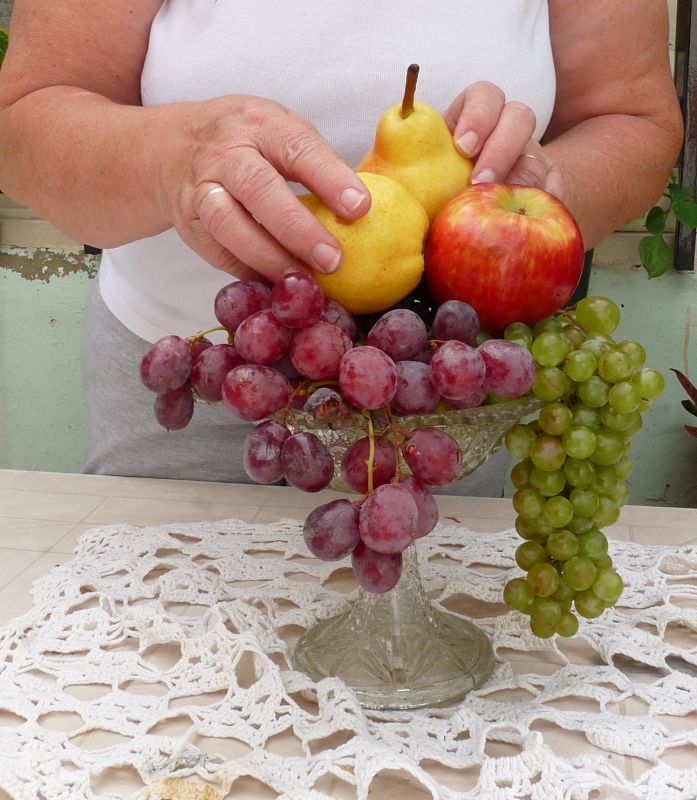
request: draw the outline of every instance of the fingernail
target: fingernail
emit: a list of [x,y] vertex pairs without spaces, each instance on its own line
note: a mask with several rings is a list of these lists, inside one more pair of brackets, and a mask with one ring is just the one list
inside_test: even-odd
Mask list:
[[366,194],[352,187],[347,187],[340,193],[339,200],[344,209],[348,212],[353,212],[365,201]]
[[470,182],[473,184],[493,182],[495,181],[495,175],[492,169],[483,169],[481,172],[477,173],[476,177],[472,178]]
[[479,139],[477,135],[474,131],[468,131],[459,138],[456,142],[457,147],[463,155],[470,157],[474,156]]
[[312,250],[312,254],[316,265],[320,271],[326,274],[335,272],[339,267],[342,255],[340,250],[328,244],[321,243],[314,246]]

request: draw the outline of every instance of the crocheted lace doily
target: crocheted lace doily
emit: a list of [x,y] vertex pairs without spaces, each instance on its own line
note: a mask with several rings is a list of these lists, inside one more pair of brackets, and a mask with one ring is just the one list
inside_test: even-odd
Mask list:
[[[444,521],[418,545],[423,582],[434,602],[450,611],[465,599],[493,641],[498,663],[492,680],[454,707],[405,712],[363,712],[349,688],[335,678],[316,683],[290,667],[291,641],[317,621],[346,608],[346,563],[322,564],[308,557],[297,520],[267,525],[228,521],[142,528],[120,525],[97,528],[82,536],[75,558],[34,584],[34,610],[0,629],[0,787],[15,800],[74,800],[114,797],[93,791],[93,779],[108,769],[129,765],[147,786],[167,776],[196,776],[234,798],[239,781],[259,787],[261,797],[313,800],[335,796],[327,787],[342,787],[342,797],[378,797],[381,773],[410,775],[403,797],[581,800],[594,798],[672,800],[697,797],[697,767],[678,769],[667,755],[675,747],[697,753],[697,725],[688,723],[697,710],[697,546],[646,546],[614,541],[611,553],[627,584],[620,605],[596,620],[584,621],[574,641],[537,640],[530,634],[524,617],[499,605],[503,584],[515,573],[516,533],[476,534]],[[624,754],[644,759],[645,771],[632,782],[615,765]],[[582,743],[573,756],[555,751],[560,728]],[[620,705],[632,699],[646,709],[642,716],[621,715]],[[64,732],[51,722],[54,715],[72,715],[73,727]],[[278,747],[279,736],[292,738],[296,747]],[[166,721],[179,726],[174,734],[161,732]],[[473,778],[466,789],[461,776]]]

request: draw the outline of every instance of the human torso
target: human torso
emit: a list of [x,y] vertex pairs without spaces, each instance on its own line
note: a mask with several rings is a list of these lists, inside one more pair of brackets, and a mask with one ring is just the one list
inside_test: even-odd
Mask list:
[[[143,105],[155,105],[184,100],[201,100],[228,93],[261,96],[280,102],[310,120],[333,147],[354,167],[372,143],[376,123],[384,110],[400,101],[407,64],[415,62],[421,66],[417,97],[443,112],[463,87],[482,79],[500,85],[507,97],[527,103],[537,114],[537,136],[542,135],[552,113],[555,91],[554,70],[549,37],[547,3],[543,0],[439,0],[428,3],[421,0],[352,0],[253,0],[165,0],[153,24],[142,79]],[[104,299],[114,314],[132,331],[149,341],[171,332],[187,335],[213,322],[212,302],[217,290],[232,279],[204,263],[172,231],[105,252],[100,280]]]

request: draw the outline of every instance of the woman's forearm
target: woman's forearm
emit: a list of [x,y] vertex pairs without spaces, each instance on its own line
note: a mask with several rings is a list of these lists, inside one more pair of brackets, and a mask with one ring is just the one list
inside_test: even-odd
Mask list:
[[0,186],[5,193],[28,206],[76,240],[103,247],[109,247],[161,232],[171,225],[158,199],[158,164],[163,158],[162,150],[177,128],[173,119],[185,113],[185,104],[148,109],[118,104],[95,94],[72,87],[54,86],[33,92],[0,111]]
[[645,214],[661,195],[677,158],[682,138],[682,127],[678,115],[672,114],[660,121],[625,115],[606,115],[583,121],[545,145],[545,149],[563,171],[565,188],[564,201],[579,223],[586,248],[591,249],[603,238],[626,222]]

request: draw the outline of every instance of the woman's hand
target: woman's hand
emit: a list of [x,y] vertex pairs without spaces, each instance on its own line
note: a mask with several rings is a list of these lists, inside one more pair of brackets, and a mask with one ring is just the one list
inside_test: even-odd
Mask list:
[[370,195],[354,171],[347,166],[310,123],[283,106],[267,100],[246,96],[231,96],[179,106],[176,113],[185,117],[176,119],[174,152],[166,145],[162,157],[160,191],[162,210],[188,245],[214,267],[239,277],[263,276],[274,282],[289,268],[304,264],[326,274],[336,270],[341,262],[341,249],[334,238],[295,196],[286,181],[298,181],[318,196],[340,216],[350,221],[364,215],[370,207]]
[[561,171],[545,152],[544,148],[533,137],[536,124],[535,113],[526,105],[516,101],[507,102],[503,91],[493,83],[479,82],[471,85],[458,95],[445,113],[445,120],[453,134],[455,144],[462,153],[475,161],[471,182],[508,182],[540,187],[564,200],[564,183]]

